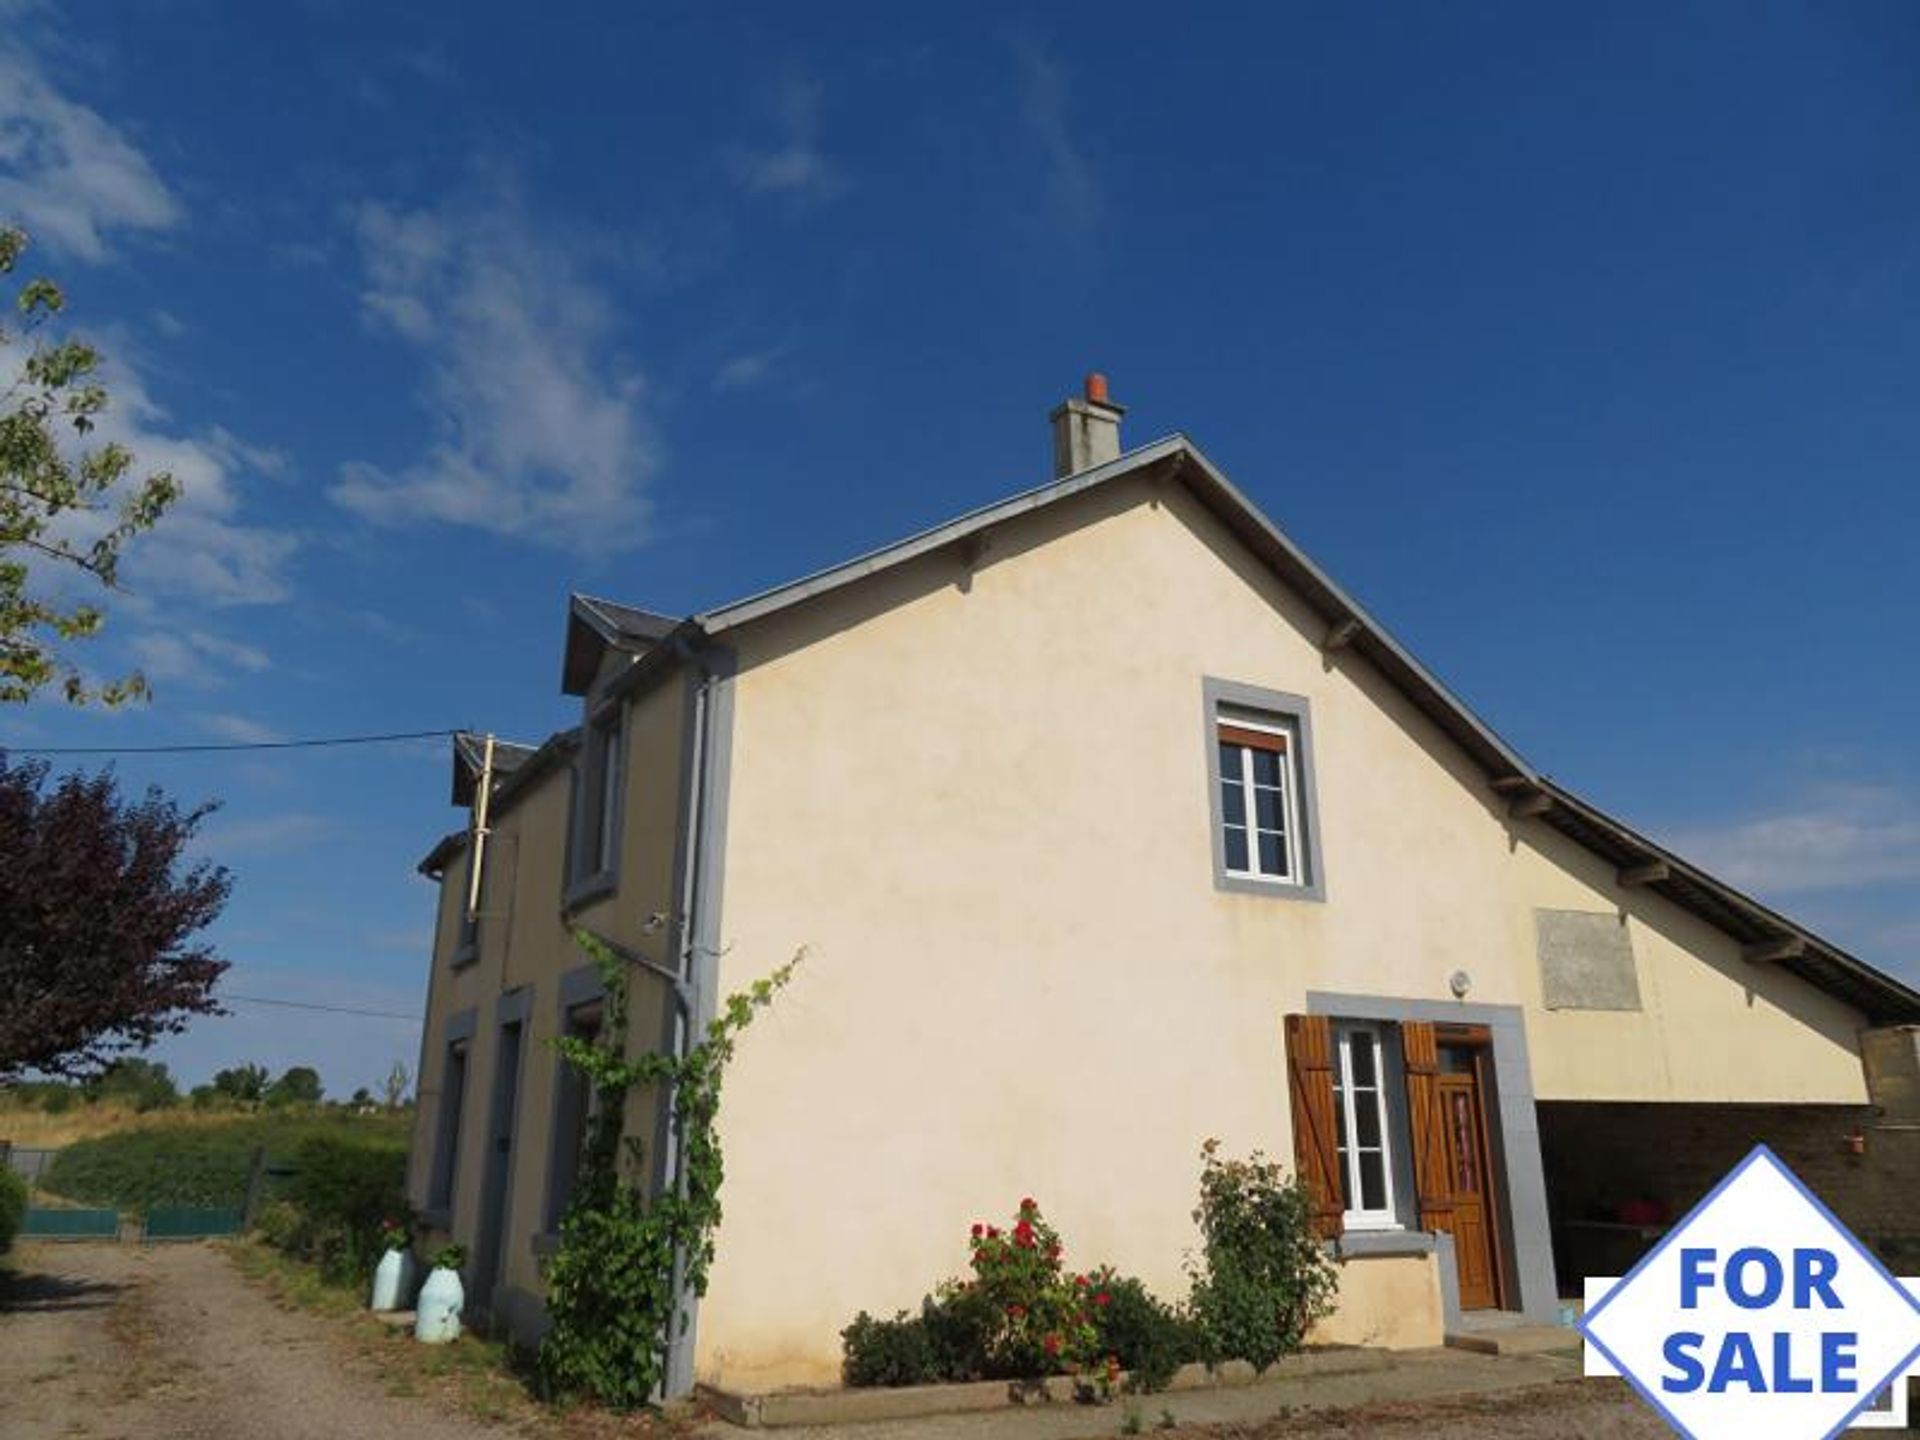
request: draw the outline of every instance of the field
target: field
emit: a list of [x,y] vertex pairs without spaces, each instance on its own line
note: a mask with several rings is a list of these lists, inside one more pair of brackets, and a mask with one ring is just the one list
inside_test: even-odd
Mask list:
[[401,1150],[407,1143],[411,1112],[365,1116],[330,1110],[228,1113],[173,1110],[137,1114],[106,1106],[81,1108],[49,1117],[27,1109],[0,1110],[0,1136],[23,1146],[61,1147],[61,1152],[40,1179],[40,1190],[57,1199],[134,1211],[150,1206],[234,1206],[243,1200],[255,1151],[265,1145],[270,1162],[289,1160],[301,1142],[312,1136],[332,1137],[376,1148]]

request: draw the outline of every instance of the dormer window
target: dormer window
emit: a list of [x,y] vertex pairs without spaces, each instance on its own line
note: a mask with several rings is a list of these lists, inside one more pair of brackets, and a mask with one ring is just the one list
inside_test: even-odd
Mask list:
[[581,758],[576,771],[572,867],[568,900],[577,905],[615,888],[624,783],[622,709],[617,702],[590,721],[584,733]]

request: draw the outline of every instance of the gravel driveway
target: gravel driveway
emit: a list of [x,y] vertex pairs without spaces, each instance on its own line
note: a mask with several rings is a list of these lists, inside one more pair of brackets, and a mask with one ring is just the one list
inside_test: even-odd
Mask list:
[[[491,1421],[431,1391],[398,1385],[365,1357],[366,1324],[276,1305],[217,1246],[23,1245],[11,1276],[0,1275],[0,1435],[9,1440],[472,1440],[477,1433],[528,1440],[618,1440],[677,1431],[728,1440],[749,1434],[717,1423],[682,1428],[578,1412],[564,1417],[519,1402]],[[1423,1352],[1380,1374],[1143,1397],[1136,1406],[1068,1407],[764,1434],[811,1440],[1071,1440],[1122,1434],[1132,1408],[1142,1432],[1176,1440],[1280,1440],[1293,1437],[1372,1436],[1461,1440],[1497,1433],[1504,1440],[1575,1436],[1654,1440],[1667,1430],[1617,1382],[1569,1383],[1570,1366],[1541,1359],[1501,1361],[1456,1352]],[[1179,1428],[1156,1428],[1168,1412]]]
[[332,1440],[468,1440],[484,1425],[428,1400],[388,1395],[378,1380],[346,1364],[336,1321],[276,1307],[242,1278],[219,1248],[197,1244],[164,1245],[23,1245],[14,1257],[15,1274],[0,1279],[0,1434],[11,1440]]

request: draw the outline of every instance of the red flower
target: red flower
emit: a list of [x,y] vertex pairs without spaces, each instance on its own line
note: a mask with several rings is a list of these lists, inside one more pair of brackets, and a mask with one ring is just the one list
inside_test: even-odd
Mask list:
[[987,1239],[995,1239],[999,1238],[1000,1232],[996,1227],[988,1226],[986,1232]]
[[1036,1202],[1030,1197],[1024,1197],[1020,1203],[1020,1208],[1022,1212],[1029,1212],[1037,1209]]
[[1089,1284],[1088,1277],[1084,1275],[1074,1275],[1073,1280],[1074,1284],[1078,1287],[1084,1288]]
[[1015,1319],[1023,1318],[1027,1312],[1025,1307],[1017,1303],[1011,1304],[1007,1307],[1007,1314],[1011,1317]]
[[1031,1224],[1027,1220],[1021,1219],[1013,1231],[1015,1242],[1022,1247],[1029,1248],[1034,1244],[1035,1233]]
[[1111,1297],[1109,1293],[1102,1291],[1094,1295],[1094,1304],[1104,1307],[1111,1303]]
[[971,1234],[973,1238],[977,1239],[982,1237],[985,1232],[985,1226],[977,1222],[971,1226]]
[[1060,1245],[1056,1243],[1050,1246],[1046,1252],[1048,1260],[1058,1260],[1062,1252]]
[[1048,1334],[1043,1343],[1047,1355],[1057,1355],[1060,1351],[1062,1342],[1060,1337],[1056,1334]]

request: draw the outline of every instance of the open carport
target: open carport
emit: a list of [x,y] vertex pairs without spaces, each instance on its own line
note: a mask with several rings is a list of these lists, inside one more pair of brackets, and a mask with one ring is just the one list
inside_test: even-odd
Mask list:
[[1916,1131],[1892,1124],[1873,1106],[1541,1101],[1537,1110],[1557,1278],[1563,1298],[1578,1298],[1584,1275],[1621,1275],[1754,1147],[1764,1142],[1851,1228],[1896,1268],[1912,1263]]

